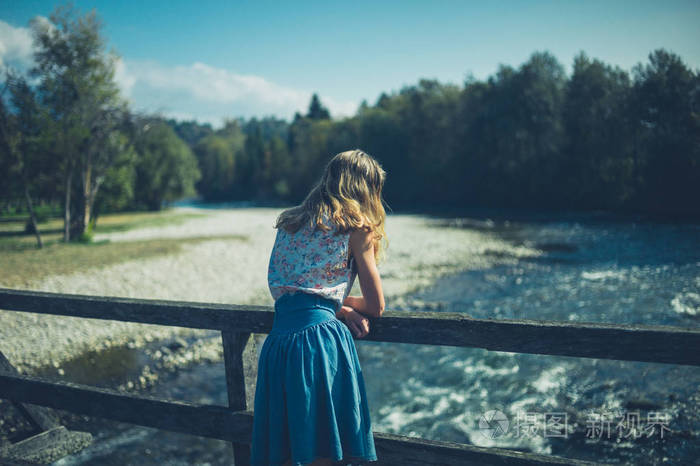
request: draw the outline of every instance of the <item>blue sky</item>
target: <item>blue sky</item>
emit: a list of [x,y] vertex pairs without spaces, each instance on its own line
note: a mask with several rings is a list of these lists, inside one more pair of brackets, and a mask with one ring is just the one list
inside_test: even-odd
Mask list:
[[[219,125],[223,117],[273,115],[290,119],[295,111],[305,111],[311,94],[317,91],[334,116],[352,115],[363,98],[373,104],[381,92],[396,91],[423,78],[435,78],[443,82],[462,83],[469,72],[481,80],[496,72],[499,64],[521,65],[533,51],[549,50],[569,71],[574,56],[580,51],[628,70],[638,62],[645,62],[650,51],[662,47],[679,54],[690,67],[700,69],[700,1],[540,1],[308,2],[225,1],[219,0],[179,1],[74,1],[75,6],[84,12],[94,7],[105,24],[104,33],[109,43],[122,57],[117,80],[136,108],[162,112],[178,118],[193,118]],[[31,63],[31,42],[27,27],[30,18],[36,15],[47,16],[59,2],[46,0],[3,0],[0,4],[0,63],[21,68]]]

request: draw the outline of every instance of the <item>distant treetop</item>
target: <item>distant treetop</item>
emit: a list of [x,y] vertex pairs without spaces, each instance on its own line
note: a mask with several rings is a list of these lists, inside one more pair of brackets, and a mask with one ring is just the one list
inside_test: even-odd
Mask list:
[[329,112],[327,108],[322,105],[318,96],[316,93],[314,93],[311,100],[309,107],[308,112],[306,116],[311,119],[317,120],[324,119],[330,119],[331,117]]

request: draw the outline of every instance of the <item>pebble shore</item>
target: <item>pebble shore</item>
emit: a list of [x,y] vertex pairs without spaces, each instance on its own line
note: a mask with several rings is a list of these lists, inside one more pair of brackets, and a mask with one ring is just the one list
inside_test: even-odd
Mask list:
[[[207,213],[205,217],[192,218],[180,224],[136,229],[105,234],[96,233],[95,240],[128,241],[155,238],[178,238],[218,236],[213,240],[184,245],[181,253],[132,261],[61,275],[51,276],[31,284],[27,289],[51,292],[219,303],[273,305],[267,286],[267,266],[275,235],[273,224],[281,208],[239,208],[206,210],[180,206],[181,211],[194,210]],[[406,296],[431,283],[439,276],[467,269],[483,268],[516,257],[539,255],[539,251],[509,244],[487,231],[455,227],[445,228],[423,215],[388,215],[386,229],[390,243],[385,261],[379,265],[388,309],[400,309],[415,303],[408,303]],[[115,346],[143,347],[157,341],[185,338],[199,348],[194,359],[216,360],[221,357],[221,346],[216,332],[169,327],[4,311],[0,312],[0,349],[17,368],[28,373],[51,366],[58,368],[62,363],[88,351],[100,350]],[[176,364],[196,363],[191,356]],[[351,294],[361,294],[357,280]],[[499,251],[498,259],[488,252]],[[221,239],[221,235],[231,235],[232,239]]]

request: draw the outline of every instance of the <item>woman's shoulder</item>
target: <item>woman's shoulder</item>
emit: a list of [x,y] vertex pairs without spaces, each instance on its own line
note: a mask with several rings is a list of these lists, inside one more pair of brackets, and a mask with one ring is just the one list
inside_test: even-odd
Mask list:
[[371,244],[375,238],[375,233],[372,229],[367,227],[360,228],[354,229],[349,232],[349,240],[352,245],[361,246]]
[[348,231],[349,234],[354,237],[373,237],[376,233],[375,229],[369,225],[365,223],[357,227],[349,228]]

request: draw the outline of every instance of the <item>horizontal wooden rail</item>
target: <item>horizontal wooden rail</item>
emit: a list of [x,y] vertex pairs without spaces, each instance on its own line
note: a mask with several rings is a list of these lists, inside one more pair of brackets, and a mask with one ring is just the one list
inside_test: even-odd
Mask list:
[[[374,341],[484,348],[489,350],[537,354],[664,363],[700,366],[700,329],[657,325],[637,325],[577,322],[501,319],[476,319],[461,313],[386,311],[380,319],[371,319],[371,333],[362,340]],[[0,309],[67,316],[240,332],[269,333],[274,320],[273,308],[269,306],[237,305],[78,295],[7,289],[0,288]]]
[[168,400],[141,395],[133,395],[128,393],[65,382],[52,382],[36,377],[0,373],[0,398],[65,410],[73,413],[108,419],[177,432],[229,441],[236,440],[249,443],[252,430],[252,412],[247,413],[231,411],[228,407],[213,405],[202,405],[188,402]]
[[213,330],[266,333],[272,327],[273,317],[272,308],[268,306],[247,306],[226,304],[168,301],[162,300],[96,296],[42,292],[0,288],[0,309],[45,314],[161,325]]
[[[65,410],[75,413],[183,433],[218,439],[247,443],[251,441],[253,418],[253,411],[232,411],[222,406],[196,404],[162,399],[63,382],[50,382],[40,378],[27,376],[0,374],[0,397],[22,402]],[[560,465],[591,466],[596,463],[509,450],[430,440],[384,433],[374,432],[375,445],[380,462],[374,463],[380,465],[444,465],[448,464],[475,465],[543,466]]]

